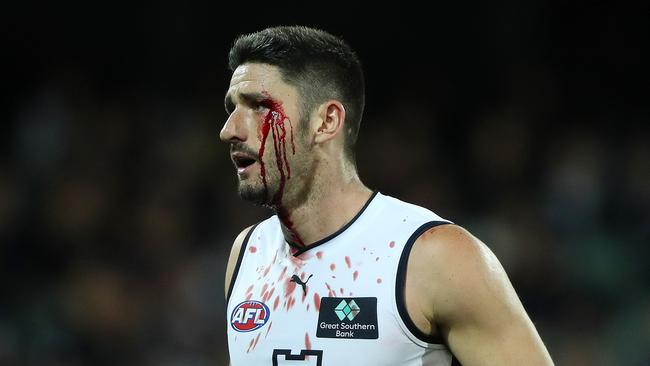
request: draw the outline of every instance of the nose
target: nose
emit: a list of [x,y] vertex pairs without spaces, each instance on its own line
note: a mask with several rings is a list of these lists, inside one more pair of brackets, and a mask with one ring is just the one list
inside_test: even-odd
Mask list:
[[246,133],[243,119],[239,117],[239,112],[236,110],[231,113],[226,121],[223,126],[220,132],[220,139],[225,142],[242,141],[246,141]]

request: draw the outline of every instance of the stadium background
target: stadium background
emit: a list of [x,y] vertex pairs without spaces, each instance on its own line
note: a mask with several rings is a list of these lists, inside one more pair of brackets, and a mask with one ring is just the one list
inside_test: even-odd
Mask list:
[[3,11],[6,118],[0,142],[0,365],[222,365],[226,360],[223,272],[230,244],[240,229],[268,214],[237,199],[234,172],[218,133],[224,120],[223,95],[229,80],[225,56],[235,35],[278,24],[316,25],[345,38],[358,52],[366,69],[368,100],[358,148],[360,173],[370,187],[427,207],[471,230],[497,253],[558,365],[650,365],[650,295],[648,290],[650,229],[650,146],[647,49],[648,39],[647,5],[580,2],[571,4],[540,1],[445,5],[429,11],[410,4],[375,6],[372,11],[356,4],[261,3],[193,5],[168,1],[133,4],[82,4],[11,2]]

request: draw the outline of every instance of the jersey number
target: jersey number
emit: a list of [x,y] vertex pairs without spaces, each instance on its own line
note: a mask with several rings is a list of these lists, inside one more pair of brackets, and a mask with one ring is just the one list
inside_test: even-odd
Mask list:
[[[284,360],[285,361],[304,361],[308,360],[308,355],[310,361],[315,359],[315,366],[322,366],[322,360],[323,350],[301,350],[299,354],[295,355],[291,354],[291,350],[287,349],[273,349],[273,366],[279,366],[285,364]],[[291,365],[297,364],[292,362]],[[311,361],[310,364],[314,365]]]

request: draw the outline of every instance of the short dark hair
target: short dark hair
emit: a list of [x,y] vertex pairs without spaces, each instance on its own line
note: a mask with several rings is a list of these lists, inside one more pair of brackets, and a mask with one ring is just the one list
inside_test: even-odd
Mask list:
[[341,101],[346,111],[345,154],[354,163],[354,149],[365,104],[365,85],[363,73],[359,58],[349,45],[340,38],[321,30],[302,26],[280,26],[268,28],[254,33],[239,36],[235,41],[229,53],[229,67],[232,72],[240,65],[250,62],[264,63],[278,67],[283,80],[289,84],[295,86],[303,99],[301,110],[303,118],[307,118],[312,110],[321,103],[331,98]]

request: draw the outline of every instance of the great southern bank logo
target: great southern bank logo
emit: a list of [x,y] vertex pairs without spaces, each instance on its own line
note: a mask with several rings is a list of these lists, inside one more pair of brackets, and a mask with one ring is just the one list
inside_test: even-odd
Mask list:
[[342,300],[336,307],[334,310],[335,313],[338,317],[340,321],[346,318],[351,321],[354,319],[361,310],[354,300],[351,300],[349,303],[344,300]]
[[237,332],[248,332],[256,330],[264,326],[268,320],[270,315],[270,311],[267,305],[258,301],[244,301],[235,307],[231,315],[231,325]]

